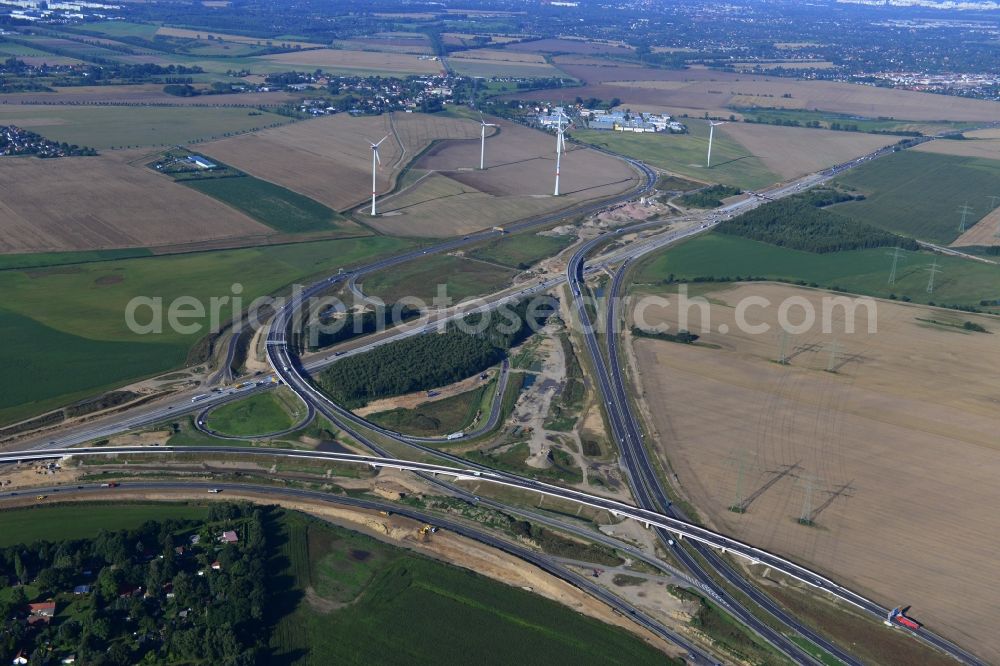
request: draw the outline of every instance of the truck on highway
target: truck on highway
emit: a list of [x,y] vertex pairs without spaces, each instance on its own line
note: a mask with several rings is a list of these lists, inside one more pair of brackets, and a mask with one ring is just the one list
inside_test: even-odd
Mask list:
[[119,482],[107,482],[100,484],[101,489],[102,488],[114,488],[119,486]]
[[200,394],[191,398],[191,403],[195,403],[208,398],[210,397],[210,394]]
[[895,607],[888,615],[886,623],[891,625],[894,623],[901,625],[915,631],[920,629],[922,625],[918,622],[906,616],[900,607]]
[[460,439],[464,436],[464,433],[461,431],[449,434],[446,438],[446,440],[450,441]]

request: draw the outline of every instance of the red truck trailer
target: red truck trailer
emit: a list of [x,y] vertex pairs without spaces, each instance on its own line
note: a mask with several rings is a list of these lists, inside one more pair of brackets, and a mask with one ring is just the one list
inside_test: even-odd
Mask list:
[[918,630],[922,627],[920,623],[906,616],[898,606],[889,613],[888,620],[891,624],[893,622],[913,630]]

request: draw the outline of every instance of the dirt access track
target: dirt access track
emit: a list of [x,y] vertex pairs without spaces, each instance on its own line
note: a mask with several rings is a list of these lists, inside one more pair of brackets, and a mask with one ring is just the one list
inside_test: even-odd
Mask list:
[[[1000,438],[1000,374],[1000,319],[878,300],[876,333],[868,334],[866,309],[857,309],[856,334],[844,334],[843,309],[835,309],[830,335],[819,327],[785,341],[789,365],[777,364],[782,344],[777,323],[778,305],[789,296],[806,300],[822,319],[821,299],[833,293],[758,282],[709,292],[712,331],[725,324],[732,333],[706,332],[699,341],[719,349],[647,339],[635,339],[632,367],[639,367],[643,400],[662,453],[668,456],[681,488],[701,514],[719,531],[811,566],[890,607],[912,605],[911,615],[991,663],[1000,663],[1000,638],[995,625],[1000,613],[1000,577],[996,576],[997,536],[1000,532]],[[748,309],[747,322],[770,324],[771,332],[754,336],[737,330],[733,307],[747,296],[764,296],[774,305]],[[671,294],[672,307],[646,310],[646,327],[665,322],[678,330],[677,294]],[[967,319],[983,325],[990,333],[967,332],[960,327]],[[687,329],[702,334],[696,308],[692,310]],[[800,323],[802,306],[794,307],[789,319]],[[742,515],[727,509],[740,501],[746,509]],[[812,527],[797,523],[803,513],[815,522]]]

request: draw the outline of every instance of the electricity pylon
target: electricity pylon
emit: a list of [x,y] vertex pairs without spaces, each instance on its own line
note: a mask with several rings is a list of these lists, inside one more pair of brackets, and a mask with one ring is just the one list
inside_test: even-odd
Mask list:
[[929,280],[927,288],[927,293],[933,293],[934,287],[935,278],[936,274],[942,272],[942,269],[939,268],[935,259],[931,266],[928,266],[927,269],[930,273]]
[[901,249],[898,245],[891,253],[886,253],[893,258],[891,270],[888,282],[889,285],[894,285],[896,280],[898,260],[900,256]]
[[974,209],[971,208],[967,203],[961,206],[958,209],[961,214],[961,219],[959,225],[959,232],[963,232],[966,231],[967,225],[966,224],[968,215],[972,213]]

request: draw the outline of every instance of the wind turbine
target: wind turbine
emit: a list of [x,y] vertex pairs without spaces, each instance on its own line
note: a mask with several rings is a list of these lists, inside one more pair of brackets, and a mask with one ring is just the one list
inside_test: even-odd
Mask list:
[[724,121],[715,122],[709,121],[710,125],[710,132],[707,156],[707,160],[706,167],[709,168],[711,167],[711,160],[712,148],[714,136],[714,127],[716,126],[725,124]]
[[485,142],[485,133],[487,127],[495,127],[498,125],[494,124],[487,123],[480,112],[481,118],[481,143],[480,170],[484,170]]
[[567,118],[560,108],[557,114],[557,134],[556,157],[556,166],[555,181],[554,196],[560,196],[559,185],[561,159],[561,154],[565,152],[563,119]]
[[378,148],[388,137],[388,134],[376,143],[370,143],[373,157],[372,166],[372,197],[371,216],[376,216],[376,177],[377,167],[380,166],[380,160]]

